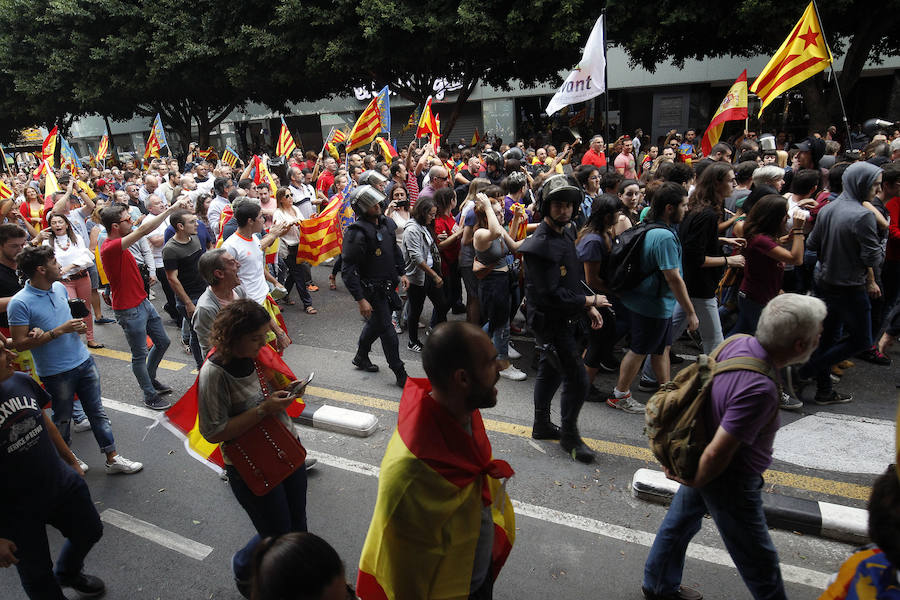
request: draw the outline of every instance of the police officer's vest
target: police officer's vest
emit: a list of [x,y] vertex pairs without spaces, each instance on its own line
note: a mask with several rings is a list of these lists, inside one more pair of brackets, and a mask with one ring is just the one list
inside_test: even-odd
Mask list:
[[359,219],[347,227],[347,238],[353,237],[354,244],[345,244],[344,253],[344,260],[348,260],[353,264],[357,265],[360,278],[364,280],[394,280],[398,277],[395,263],[396,231],[396,224],[393,220],[381,216],[377,225],[365,219]]

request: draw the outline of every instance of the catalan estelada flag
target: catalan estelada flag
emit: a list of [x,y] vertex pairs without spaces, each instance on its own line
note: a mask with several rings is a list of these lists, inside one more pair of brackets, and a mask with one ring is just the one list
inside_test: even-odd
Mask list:
[[431,388],[427,379],[408,378],[400,403],[397,428],[388,444],[381,466],[376,504],[360,560],[356,591],[361,600],[401,600],[411,598],[466,599],[469,595],[482,511],[490,506],[494,524],[494,535],[490,576],[496,579],[510,552],[515,539],[515,516],[511,502],[500,480],[510,478],[514,472],[506,461],[494,459],[479,410],[472,413],[471,433],[464,430],[430,395]]
[[386,162],[390,164],[394,158],[398,156],[397,152],[394,148],[385,138],[381,137],[376,137],[375,140],[383,155]]
[[237,165],[239,158],[237,154],[230,146],[226,146],[224,151],[222,155],[222,161],[229,165],[233,168]]
[[281,119],[281,128],[276,148],[276,156],[289,156],[297,147],[287,126],[283,117]]
[[725,121],[742,120],[748,118],[747,87],[747,73],[745,69],[733,84],[720,104],[709,125],[703,135],[701,145],[703,155],[709,155],[712,146],[719,142]]
[[108,153],[109,144],[109,140],[108,135],[104,134],[101,138],[96,156],[97,163],[98,162],[105,160]]
[[374,97],[370,102],[357,120],[350,132],[346,146],[347,153],[351,151],[369,144],[373,141],[381,129],[381,121],[380,112],[378,108],[378,97]]
[[[185,448],[190,455],[220,473],[224,470],[224,463],[219,445],[208,442],[199,432],[198,406],[199,398],[199,373],[194,383],[178,402],[166,411],[160,418],[158,422],[184,440]],[[256,363],[261,373],[266,379],[271,391],[286,389],[289,384],[296,379],[292,371],[277,353],[265,344],[256,358]],[[299,417],[305,407],[304,402],[299,398],[287,408],[288,415],[294,418]]]
[[54,164],[54,157],[58,133],[58,127],[54,126],[42,143],[41,160],[46,161],[52,167]]
[[822,31],[813,1],[811,2],[790,34],[751,86],[750,91],[756,94],[762,102],[759,113],[778,96],[803,81],[828,67],[832,63],[833,58]]
[[314,266],[331,257],[340,254],[342,241],[339,210],[342,203],[341,195],[336,195],[318,215],[299,222],[300,242],[298,248],[296,260],[298,264],[306,262]]
[[432,112],[432,97],[429,96],[424,106],[417,126],[416,137],[417,138],[433,135],[440,135],[438,124]]

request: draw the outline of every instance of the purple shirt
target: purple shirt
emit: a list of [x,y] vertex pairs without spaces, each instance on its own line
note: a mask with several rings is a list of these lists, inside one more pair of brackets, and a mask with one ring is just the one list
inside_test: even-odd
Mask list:
[[[719,426],[740,440],[742,444],[735,454],[730,467],[742,473],[762,474],[771,464],[774,439],[780,424],[778,416],[779,404],[779,395],[777,386],[770,378],[752,371],[741,370],[720,374],[714,379],[711,392],[711,400],[704,409],[708,430],[712,436]],[[730,358],[742,356],[757,358],[771,365],[768,354],[754,337],[736,339],[718,355],[717,363]]]

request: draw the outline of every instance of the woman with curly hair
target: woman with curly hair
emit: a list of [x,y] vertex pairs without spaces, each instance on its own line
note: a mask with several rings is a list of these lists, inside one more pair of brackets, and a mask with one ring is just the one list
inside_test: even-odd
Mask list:
[[[253,300],[237,299],[219,312],[211,327],[210,342],[216,351],[202,365],[198,378],[198,417],[200,434],[212,444],[222,443],[225,449],[229,442],[249,431],[270,414],[292,432],[292,422],[285,409],[297,398],[287,390],[276,390],[274,381],[269,380],[256,360],[266,341],[270,325],[270,314]],[[237,588],[248,598],[253,554],[261,538],[307,529],[306,512],[307,477],[304,467],[297,470],[263,496],[258,496],[253,493],[223,451],[226,472],[231,490],[252,521],[258,533],[231,558]]]

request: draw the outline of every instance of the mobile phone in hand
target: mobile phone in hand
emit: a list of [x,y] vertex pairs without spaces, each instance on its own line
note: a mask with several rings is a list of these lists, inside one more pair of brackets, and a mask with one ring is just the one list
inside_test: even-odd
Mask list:
[[295,397],[301,397],[309,383],[313,380],[315,373],[312,371],[305,381],[299,381],[293,384],[288,390],[291,395]]

